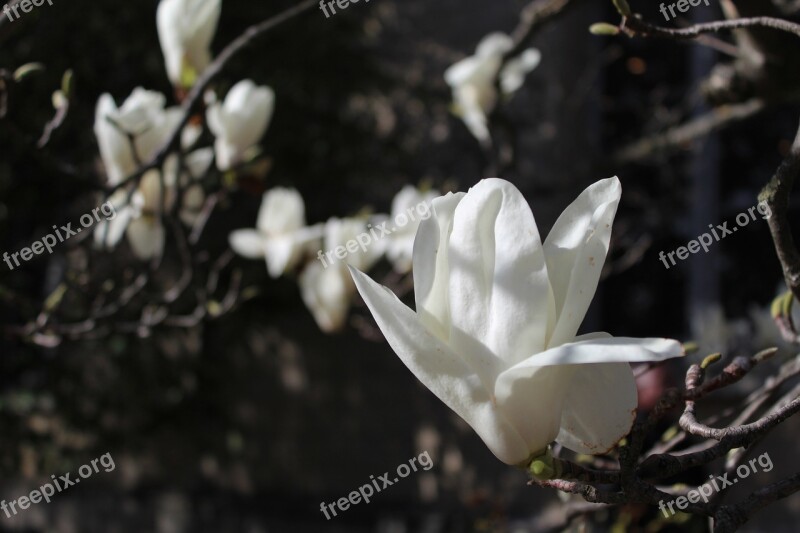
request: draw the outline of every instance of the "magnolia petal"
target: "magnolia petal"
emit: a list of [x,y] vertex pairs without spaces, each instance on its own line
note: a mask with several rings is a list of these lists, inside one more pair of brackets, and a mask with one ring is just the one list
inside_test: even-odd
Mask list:
[[221,11],[221,0],[162,0],[159,4],[156,18],[158,34],[170,81],[175,85],[180,85],[184,60],[198,77],[210,62],[210,45],[216,30]]
[[164,227],[156,220],[152,217],[143,217],[134,220],[128,225],[127,232],[127,238],[135,255],[142,260],[148,260],[161,255],[163,251],[166,237]]
[[445,80],[448,85],[454,88],[467,83],[475,74],[480,67],[481,63],[481,59],[474,57],[468,57],[454,64],[445,70],[444,77]]
[[324,248],[329,251],[344,250],[343,262],[360,270],[369,270],[385,253],[387,242],[372,227],[373,225],[379,227],[387,220],[386,215],[376,215],[371,218],[372,224],[368,225],[367,219],[359,218],[330,218],[324,225]]
[[319,261],[314,261],[307,265],[299,277],[298,281],[304,303],[311,312],[316,322],[322,331],[329,333],[340,331],[344,327],[354,291],[354,284],[349,274],[345,268],[338,264],[326,269]]
[[517,464],[528,458],[529,451],[525,442],[514,428],[493,404],[492,397],[467,363],[420,323],[415,313],[401,302],[392,292],[378,284],[356,269],[349,269],[359,291],[388,342],[400,359],[423,384],[451,409],[471,426],[495,455],[506,464]]
[[214,143],[214,148],[216,163],[218,170],[224,172],[233,168],[238,162],[238,158],[239,152],[237,147],[222,138],[217,138]]
[[392,235],[390,240],[385,249],[386,256],[396,272],[403,274],[408,273],[412,267],[413,255],[414,235],[402,234]]
[[519,56],[510,60],[502,70],[500,75],[501,87],[502,92],[507,95],[514,93],[522,86],[528,73],[535,69],[541,61],[541,54],[537,49],[531,48],[526,50]]
[[637,396],[637,389],[633,373],[628,363],[602,363],[576,366],[563,406],[560,431],[556,440],[565,447],[578,453],[591,454],[605,453],[615,446],[618,441],[628,433],[635,418],[638,401]]
[[296,189],[277,187],[264,193],[257,220],[256,229],[267,235],[278,235],[288,233],[299,229],[305,226],[305,208],[303,198]]
[[557,438],[562,422],[562,406],[567,395],[575,368],[574,366],[555,366],[551,367],[526,368],[522,371],[511,374],[504,379],[498,379],[495,388],[495,393],[497,404],[507,418],[524,439],[530,453],[542,451]]
[[128,190],[118,190],[105,202],[113,206],[114,216],[98,222],[94,230],[93,234],[95,246],[102,249],[113,249],[119,243],[136,211],[136,209],[126,203],[128,194]]
[[558,219],[544,243],[544,250],[550,282],[554,295],[557,320],[549,337],[548,346],[554,347],[572,340],[584,318],[595,293],[608,249],[614,218],[621,194],[621,186],[618,179],[614,177],[596,182],[581,193],[575,201],[567,207]]
[[142,133],[137,135],[134,142],[139,160],[143,162],[149,161],[153,158],[169,136],[173,133],[179,124],[182,118],[182,110],[178,107],[173,107],[168,109],[161,111],[158,116],[153,118],[141,129],[135,130]]
[[128,138],[110,120],[117,115],[118,109],[114,100],[110,94],[104,93],[98,100],[95,113],[94,131],[108,178],[108,185],[113,186],[119,184],[122,180],[135,171],[136,166]]
[[214,104],[209,107],[207,114],[209,128],[216,137],[215,146],[218,168],[225,170],[241,162],[246,152],[258,143],[269,125],[274,110],[275,94],[271,88],[264,86],[257,86],[252,80],[242,80],[231,88],[222,104]]
[[248,259],[262,259],[265,255],[265,238],[262,234],[255,230],[247,229],[233,231],[229,236],[229,244],[236,253]]
[[513,39],[508,35],[501,32],[494,32],[485,36],[481,41],[476,48],[476,55],[483,58],[494,57],[499,57],[510,51],[513,47]]
[[536,223],[527,201],[512,183],[499,179],[487,179],[480,182],[468,192],[456,210],[448,248],[451,327],[450,343],[456,352],[473,357],[478,356],[478,338],[485,352],[475,364],[490,374],[492,383],[499,372],[529,357],[530,353],[544,349],[552,300],[543,250]]
[[492,146],[491,135],[488,126],[488,119],[485,113],[482,109],[469,108],[464,110],[461,118],[469,131],[483,146]]
[[223,137],[226,127],[223,115],[222,104],[217,101],[209,105],[206,111],[206,118],[209,129],[215,137]]
[[291,270],[297,263],[302,252],[302,248],[292,234],[267,237],[264,241],[265,258],[268,272],[272,278],[277,278]]
[[615,363],[655,362],[685,355],[682,345],[676,340],[664,338],[642,338],[610,337],[599,339],[587,340],[564,344],[533,355],[526,360],[505,372],[499,379],[503,379],[503,375],[530,367],[536,367],[560,365],[575,365],[599,363]]
[[250,80],[243,80],[235,85],[229,92],[223,104],[223,112],[227,114],[229,119],[238,119],[229,123],[226,139],[231,143],[237,146],[243,152],[258,142],[267,128],[273,113],[275,101],[275,93],[270,87],[258,87]]
[[466,193],[449,193],[432,201],[432,216],[421,222],[413,246],[412,260],[416,310],[422,325],[446,342],[449,338],[450,324],[448,277],[448,250],[447,243],[450,237],[455,209]]

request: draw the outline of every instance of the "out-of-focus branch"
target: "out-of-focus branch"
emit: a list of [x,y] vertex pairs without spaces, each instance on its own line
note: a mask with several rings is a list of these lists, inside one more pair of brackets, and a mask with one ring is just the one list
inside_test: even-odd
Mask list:
[[665,132],[641,139],[619,150],[613,157],[614,163],[621,164],[639,161],[657,153],[676,149],[687,144],[712,132],[755,116],[767,108],[766,103],[760,99],[752,99],[742,103],[721,106],[716,108],[704,115],[670,129]]
[[132,182],[137,181],[148,170],[159,168],[163,165],[169,155],[180,146],[181,134],[188,123],[194,111],[199,105],[206,90],[210,85],[224,69],[230,60],[252,44],[260,37],[285,22],[316,6],[317,2],[313,0],[307,0],[273,17],[255,25],[251,26],[229,44],[225,48],[203,72],[193,87],[182,104],[182,117],[178,124],[152,158],[140,166],[135,173],[121,181],[107,191],[108,195]]
[[735,531],[748,520],[750,515],[772,503],[800,491],[800,472],[785,479],[756,491],[739,504],[720,507],[715,516],[715,533],[730,533]]
[[774,17],[754,17],[734,19],[695,24],[684,28],[670,28],[658,26],[647,22],[629,12],[619,11],[623,18],[619,29],[630,36],[656,37],[681,40],[694,39],[704,34],[747,28],[769,28],[794,34],[800,38],[800,24]]
[[772,178],[759,195],[759,201],[766,202],[771,211],[768,223],[782,268],[787,285],[794,295],[796,300],[800,302],[800,253],[797,248],[790,227],[788,217],[789,200],[795,180],[800,172],[800,129],[799,129],[789,153]]
[[534,0],[523,9],[520,15],[520,20],[517,26],[511,35],[514,47],[504,55],[501,68],[512,58],[519,54],[528,46],[530,41],[538,29],[546,22],[564,13],[566,8],[577,3],[579,0]]

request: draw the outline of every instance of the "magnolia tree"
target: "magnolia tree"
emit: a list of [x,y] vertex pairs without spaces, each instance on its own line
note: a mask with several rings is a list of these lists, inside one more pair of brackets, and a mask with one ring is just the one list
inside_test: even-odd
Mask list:
[[[704,421],[697,418],[695,405],[715,391],[733,385],[776,352],[772,349],[736,359],[719,371],[713,366],[720,354],[692,353],[692,347],[652,331],[650,339],[615,336],[602,332],[577,335],[598,286],[610,245],[617,206],[626,199],[619,179],[601,176],[568,205],[543,240],[527,200],[513,183],[487,173],[511,165],[514,142],[503,136],[496,115],[541,61],[551,60],[529,45],[539,30],[579,0],[534,0],[522,10],[518,28],[510,35],[492,32],[476,44],[474,54],[456,62],[441,75],[452,91],[452,110],[491,161],[485,178],[464,191],[435,190],[424,184],[410,184],[398,191],[385,215],[366,209],[358,215],[308,221],[301,190],[274,186],[264,193],[257,218],[212,246],[204,240],[206,226],[240,173],[258,173],[266,165],[260,144],[283,95],[226,67],[239,53],[276,26],[289,23],[317,7],[317,2],[304,2],[250,28],[215,54],[211,47],[222,11],[222,0],[160,0],[155,20],[172,96],[135,86],[123,101],[103,93],[95,108],[94,132],[105,183],[95,198],[115,214],[92,227],[93,236],[79,243],[96,256],[124,255],[139,266],[135,276],[79,287],[70,273],[27,322],[8,329],[30,343],[48,347],[118,332],[149,336],[155,327],[187,328],[235,311],[239,303],[254,296],[231,261],[235,256],[264,262],[269,278],[290,278],[320,330],[330,334],[347,328],[351,304],[364,300],[386,342],[415,377],[471,427],[500,461],[529,473],[532,484],[581,497],[567,500],[568,520],[612,506],[635,503],[658,506],[677,499],[679,511],[706,517],[715,531],[734,531],[759,509],[800,489],[800,476],[795,472],[735,503],[703,486],[687,487],[688,474],[724,458],[722,475],[733,476],[769,432],[800,410],[799,387],[785,388],[800,372],[797,357],[772,367],[771,376],[730,410]],[[790,291],[776,301],[773,315],[786,340],[797,342],[790,302],[800,295],[800,258],[787,223],[788,197],[800,166],[800,134],[759,199],[769,207],[769,224]],[[727,19],[675,29],[661,27],[636,14],[624,0],[613,1],[622,22],[594,24],[591,34],[637,38],[698,39],[712,32],[737,30],[737,45],[765,56],[781,51],[761,49],[741,29],[764,28],[800,37],[800,26],[778,17],[741,18],[732,1],[724,2]],[[636,377],[688,354],[685,387],[667,390],[647,413],[639,413]],[[622,150],[622,158],[635,158],[722,125],[695,124]],[[735,65],[727,80],[746,79],[764,102],[770,99],[768,63]],[[70,83],[68,75],[54,98],[57,112],[47,131],[57,130],[68,108]],[[76,321],[71,292],[96,292],[94,301]],[[383,260],[394,272],[375,282],[369,273]],[[4,75],[4,83],[14,83],[36,67],[29,65]],[[413,309],[402,301],[404,282],[413,283]],[[652,441],[665,422],[670,429],[663,440]]]

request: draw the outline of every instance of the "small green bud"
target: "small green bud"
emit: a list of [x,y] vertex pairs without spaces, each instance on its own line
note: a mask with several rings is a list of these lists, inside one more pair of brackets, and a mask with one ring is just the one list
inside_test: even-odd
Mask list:
[[14,81],[19,82],[31,73],[39,71],[44,70],[45,66],[41,63],[34,62],[25,64],[16,69],[13,74]]
[[612,0],[615,7],[620,14],[627,17],[632,16],[632,12],[630,6],[626,0]]
[[73,89],[74,87],[73,72],[70,68],[64,72],[62,77],[61,90],[66,98],[69,99],[71,98]]
[[533,457],[528,467],[528,470],[536,479],[543,480],[555,479],[561,476],[562,469],[557,459],[553,457],[552,453],[549,447],[543,453],[537,456]]
[[711,354],[704,358],[700,366],[703,369],[705,369],[717,362],[722,358],[722,353],[715,353]]
[[618,35],[620,31],[619,27],[608,23],[601,22],[590,25],[589,32],[594,35],[607,35],[611,36]]

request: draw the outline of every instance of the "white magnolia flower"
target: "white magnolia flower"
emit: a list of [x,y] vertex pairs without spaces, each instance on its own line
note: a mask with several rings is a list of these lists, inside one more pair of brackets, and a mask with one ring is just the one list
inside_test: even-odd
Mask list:
[[[513,48],[513,40],[507,35],[499,32],[487,35],[478,45],[474,56],[467,57],[448,68],[444,74],[445,80],[452,89],[454,102],[461,117],[472,134],[484,145],[491,143],[487,117],[494,108],[498,98],[495,82],[502,64],[502,57]],[[499,73],[501,92],[506,96],[513,94],[523,85],[526,75],[538,66],[541,58],[540,52],[533,48],[529,48],[516,57],[507,62]]]
[[162,50],[165,60],[168,77],[175,87],[190,87],[211,62],[210,46],[215,34],[221,11],[221,0],[161,0],[157,10],[157,28]]
[[95,244],[101,248],[112,249],[118,244],[123,234],[127,235],[132,250],[139,259],[146,260],[160,255],[163,251],[166,234],[158,213],[171,211],[178,197],[178,182],[184,191],[181,205],[178,214],[180,219],[189,227],[193,224],[204,200],[204,193],[198,181],[210,167],[213,157],[213,152],[209,147],[188,154],[184,162],[186,169],[178,179],[178,156],[170,156],[165,163],[163,172],[164,186],[164,199],[162,203],[161,171],[155,170],[148,171],[142,177],[137,187],[132,193],[126,187],[117,191],[108,199],[119,213],[114,219],[97,223],[94,234]]
[[[386,252],[387,259],[391,262],[395,270],[401,273],[406,273],[410,271],[412,266],[412,256],[414,239],[421,221],[431,215],[431,201],[441,194],[434,190],[423,192],[408,184],[395,196],[392,202],[391,219],[396,229],[389,235]],[[399,220],[404,219],[408,221],[405,225],[400,225]]]
[[255,229],[243,229],[232,232],[229,237],[229,243],[235,252],[249,259],[265,259],[269,275],[276,278],[293,269],[304,255],[311,252],[318,247],[322,236],[322,226],[306,227],[304,201],[296,189],[274,188],[264,194]]
[[470,425],[499,459],[508,464],[520,464],[543,452],[553,440],[576,452],[594,454],[610,449],[629,431],[637,409],[637,390],[629,362],[654,361],[682,355],[682,347],[677,341],[659,338],[643,339],[613,337],[605,332],[575,336],[596,290],[608,248],[612,225],[621,192],[619,181],[614,177],[591,185],[564,211],[542,245],[531,210],[520,192],[509,182],[498,179],[483,180],[467,193],[450,194],[433,200],[434,215],[420,224],[413,253],[416,311],[412,311],[393,294],[356,269],[351,269],[356,285],[392,348],[417,378]]
[[[137,161],[144,163],[151,159],[180,122],[182,113],[179,107],[165,108],[166,99],[162,94],[137,87],[118,109],[111,94],[103,94],[98,101],[96,108],[94,130],[110,185],[115,185],[136,171],[138,166]],[[134,142],[132,147],[128,134],[133,136]]]
[[267,128],[273,114],[275,99],[274,90],[265,86],[257,86],[250,80],[243,80],[235,85],[228,93],[223,103],[214,103],[209,106],[207,113],[208,127],[216,137],[215,148],[218,168],[223,171],[231,168],[242,161],[244,154],[257,145]]
[[[352,299],[355,293],[355,286],[346,265],[350,265],[363,271],[371,268],[382,256],[384,248],[380,242],[372,242],[366,249],[351,247],[344,259],[325,266],[319,261],[311,261],[300,274],[299,283],[303,300],[320,328],[326,333],[330,333],[341,330],[345,323]],[[369,233],[366,220],[354,218],[339,219],[333,218],[327,221],[324,227],[324,249],[333,251],[338,247],[346,247],[348,242],[357,242],[357,236]]]

